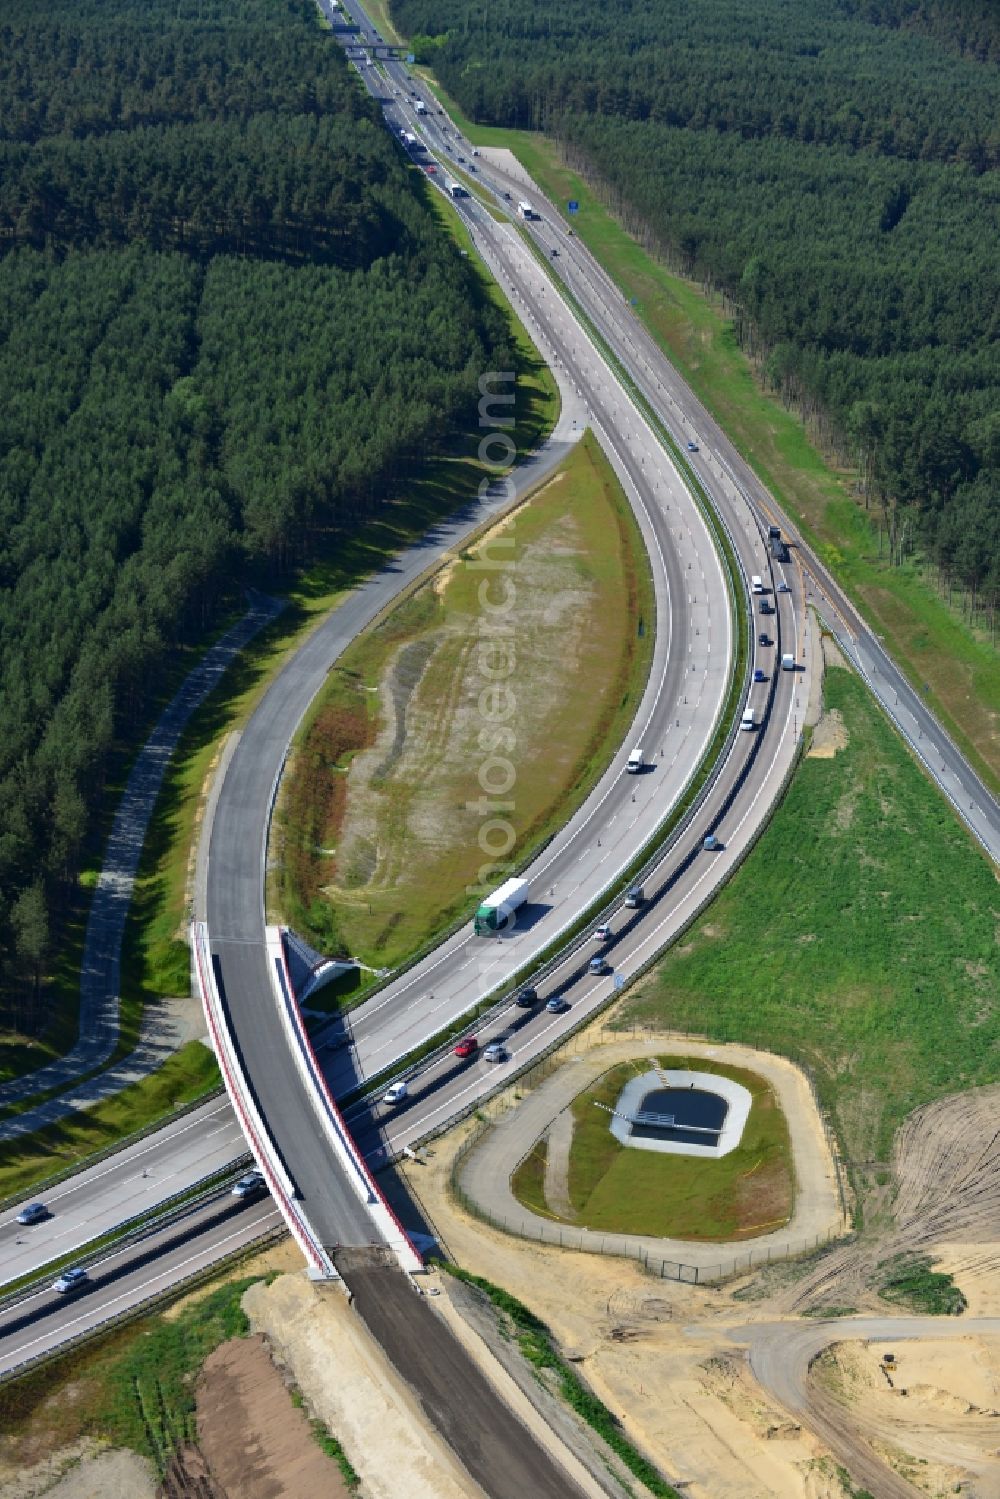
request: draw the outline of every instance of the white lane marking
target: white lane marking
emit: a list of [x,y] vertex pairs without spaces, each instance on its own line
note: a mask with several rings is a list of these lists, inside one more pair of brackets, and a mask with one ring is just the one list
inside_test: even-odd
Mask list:
[[[107,1320],[111,1309],[121,1302],[135,1299],[136,1290],[141,1292],[169,1278],[180,1279],[179,1273],[188,1265],[204,1259],[204,1251],[200,1254],[195,1254],[117,1297],[102,1305],[101,1311],[106,1314],[101,1320]],[[216,1252],[232,1241],[245,1236],[246,1229],[271,1218],[282,1219],[279,1210],[272,1205],[264,1216],[249,1223],[244,1222],[241,1230],[213,1243],[206,1247],[212,1259],[222,1257]],[[11,1368],[10,1357],[24,1353],[47,1339],[44,1334],[10,1351],[5,1350],[4,1367]],[[85,1310],[82,1316],[60,1323],[60,1330],[65,1331],[89,1320]],[[19,1304],[18,1310],[41,1296],[51,1294],[51,1287],[47,1287]],[[93,1266],[95,1271],[117,1257],[113,1255]]]

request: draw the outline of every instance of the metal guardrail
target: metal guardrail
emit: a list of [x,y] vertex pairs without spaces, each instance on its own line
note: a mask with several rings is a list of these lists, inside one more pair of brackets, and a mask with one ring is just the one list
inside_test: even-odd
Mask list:
[[389,1204],[358,1149],[328,1086],[306,1031],[287,966],[282,929],[268,928],[267,957],[271,971],[272,985],[287,1040],[321,1129],[356,1191],[374,1230],[395,1254],[402,1268],[410,1274],[425,1269],[422,1258]]
[[81,1159],[69,1163],[58,1171],[31,1184],[27,1190],[21,1190],[0,1200],[0,1213],[43,1195],[70,1178],[123,1152],[163,1129],[169,1124],[204,1106],[211,1100],[225,1096],[225,1088],[221,1085],[179,1107],[128,1135],[120,1138]]
[[[78,1256],[60,1255],[34,1272],[26,1272],[31,1278],[18,1286],[17,1290],[0,1297],[0,1315],[4,1315],[32,1297],[71,1258],[74,1265],[87,1269],[100,1262],[108,1253],[127,1248],[152,1234],[169,1227],[216,1196],[221,1197],[242,1171],[242,1167],[224,1173],[214,1172],[195,1183],[183,1192],[175,1194],[151,1213],[137,1214],[103,1231],[90,1249]],[[251,1159],[247,1154],[242,1159],[243,1166]]]
[[294,1188],[259,1111],[229,1030],[228,1019],[218,988],[208,937],[207,923],[195,922],[191,924],[191,934],[203,1007],[227,1090],[242,1128],[274,1199],[304,1255],[317,1271],[328,1278],[335,1275],[333,1264],[304,1213],[296,1205]]
[[58,1359],[115,1329],[148,1314],[158,1306],[167,1304],[217,1276],[228,1267],[238,1263],[244,1258],[261,1253],[263,1248],[286,1237],[288,1228],[274,1226],[238,1248],[165,1288],[151,1293],[126,1310],[111,1315],[63,1342],[57,1347],[29,1357],[0,1374],[0,1384],[11,1382]]
[[[588,918],[585,926],[564,943],[555,954],[536,969],[525,970],[513,980],[505,979],[501,986],[503,993],[491,1007],[476,1017],[476,1024],[485,1026],[496,1020],[509,1004],[513,992],[528,981],[536,987],[579,952],[585,951],[592,942],[593,932],[619,910],[620,892],[619,888],[612,899]],[[642,883],[648,880],[674,852],[697,818],[723,770],[741,731],[735,718],[714,766],[690,806],[645,863],[621,876],[619,882]],[[449,1038],[417,1061],[392,1076],[393,1081],[407,1081],[450,1053],[452,1042]],[[372,1075],[373,1086],[367,1087],[352,1100],[352,1104],[370,1101],[384,1091],[391,1067]],[[775,804],[781,799],[787,782],[783,782]],[[591,1011],[579,1024],[585,1024],[597,1011]],[[714,899],[717,892],[715,888],[707,899]],[[699,906],[696,915],[700,915],[705,906]],[[727,877],[739,867],[740,859]],[[638,973],[628,979],[631,984]],[[456,1114],[449,1123],[462,1116]],[[618,996],[613,994],[606,1003]],[[747,676],[750,671],[748,655]]]
[[[521,1067],[498,1078],[496,1084],[471,1102],[464,1104],[424,1134],[409,1142],[409,1148],[415,1149],[439,1137],[464,1119],[474,1114],[517,1082],[523,1081],[536,1068],[545,1064],[563,1047],[620,997],[620,992],[615,992],[577,1019],[571,1017],[565,1029],[545,1048]],[[626,986],[631,987],[685,935],[717,896],[720,886],[706,894],[670,939],[629,976]],[[807,1076],[835,1165],[843,1210],[847,1217],[847,1192],[843,1181],[840,1157],[835,1138],[821,1107],[814,1081],[808,1068],[799,1058],[792,1058]],[[726,884],[746,860],[766,828],[767,818],[754,831],[726,874]],[[801,737],[771,808],[771,816],[784,798],[802,753],[803,744]],[[383,1169],[402,1155],[401,1151],[387,1152],[378,1169]],[[422,1062],[400,1075],[401,1080],[411,1076],[430,1059],[425,1057]],[[432,1055],[435,1060],[449,1053],[450,1045],[446,1043]],[[703,1037],[706,1043],[711,1044],[711,1038]],[[374,1095],[365,1093],[366,1100]],[[757,1045],[758,1050],[769,1049]]]

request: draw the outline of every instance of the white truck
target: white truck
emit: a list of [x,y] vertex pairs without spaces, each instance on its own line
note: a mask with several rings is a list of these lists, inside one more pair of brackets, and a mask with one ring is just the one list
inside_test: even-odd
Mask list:
[[510,879],[486,898],[477,909],[474,920],[474,930],[477,935],[489,935],[506,925],[512,915],[528,901],[529,881],[521,879]]
[[626,771],[630,774],[641,774],[644,768],[644,760],[642,746],[638,746],[633,749],[628,758],[626,766]]
[[791,653],[783,653],[781,657],[781,669],[787,671],[793,671],[796,669],[795,656]]
[[426,103],[422,100],[418,99],[415,103],[415,110],[417,114],[422,115],[428,113]]
[[762,578],[758,575],[753,575],[751,579],[751,590],[753,594],[758,595],[763,594],[763,585]]
[[446,188],[449,194],[454,198],[459,198],[469,195],[463,185],[451,179],[446,179]]
[[518,202],[517,207],[517,212],[520,218],[526,221],[536,220],[538,216],[530,203],[523,200]]

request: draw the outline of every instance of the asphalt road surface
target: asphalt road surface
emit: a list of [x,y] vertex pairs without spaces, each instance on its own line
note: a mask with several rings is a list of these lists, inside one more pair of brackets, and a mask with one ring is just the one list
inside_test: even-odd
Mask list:
[[[603,274],[576,240],[570,240],[570,252],[562,252],[550,265],[558,273],[577,274],[573,295],[592,298],[587,308],[634,379],[641,384],[664,420],[678,438],[699,441],[700,453],[691,457],[717,502],[736,524],[736,535],[742,534],[755,565],[746,565],[748,571],[764,572],[759,524],[774,516],[773,504],[725,437],[660,355]],[[757,754],[757,775],[744,775],[723,815],[732,822],[718,824],[725,849],[721,855],[699,858],[695,840],[678,852],[675,874],[665,876],[666,889],[658,901],[616,944],[614,961],[623,971],[662,944],[675,917],[674,888],[680,900],[705,897],[716,881],[705,865],[713,865],[720,874],[732,847],[731,839],[749,835],[752,826],[762,819],[775,781],[760,776],[760,767],[766,755]],[[812,592],[822,610],[850,647],[865,634],[863,625],[803,545],[794,548],[790,581],[798,574],[805,589]],[[800,672],[791,677],[786,691],[783,678],[778,680],[765,733],[773,736],[765,754],[776,763],[789,744],[788,724],[794,732],[804,699]],[[935,729],[921,700],[906,697],[909,690],[891,664],[881,660],[879,644],[866,635],[864,649],[871,651],[872,666],[880,673],[872,678],[884,704],[894,708],[893,697],[901,683],[900,703],[906,712],[913,711],[912,735],[933,734]],[[1000,827],[995,801],[978,791],[956,751],[946,745],[941,765],[955,765],[955,774],[972,794],[973,808],[982,812],[984,833],[991,838]],[[391,1006],[379,1005],[382,995],[371,1003],[373,1012],[383,1016],[382,1023],[359,1014],[355,1026],[360,1054],[386,1058],[385,1029],[390,1023],[385,1017]],[[57,1303],[47,1322],[47,1334],[53,1347],[85,1319],[83,1308],[88,1304],[99,1314],[98,1299],[90,1293],[70,1307]],[[397,1149],[412,1125],[414,1136],[421,1133],[430,1113],[440,1114],[439,1101],[419,1093],[411,1110],[392,1117],[392,1146]],[[197,1252],[206,1263],[223,1253],[234,1232],[227,1223],[198,1229]],[[481,1062],[462,1068],[453,1086],[470,1097],[469,1080],[480,1074],[479,1087],[485,1088],[493,1076]],[[539,199],[536,204],[546,217],[544,225],[535,232],[567,235],[554,211]],[[432,995],[424,995],[423,1007],[415,1004],[411,995],[407,1011],[425,1010],[425,1031],[432,1032],[437,1024]],[[80,1214],[78,1233],[90,1237],[101,1220],[100,1213],[84,1209]],[[558,1017],[528,1016],[528,1021],[536,1027],[539,1046],[547,1041],[545,1026],[558,1024]],[[169,1284],[169,1277],[179,1273],[175,1259],[156,1266],[156,1281]],[[128,1296],[138,1301],[138,1287],[152,1279],[148,1268],[135,1272]],[[589,383],[587,364],[571,364],[566,373],[570,381],[582,374],[581,393]],[[526,1027],[514,1029],[520,1017],[511,1015],[512,1034],[516,1034],[519,1048],[527,1045]],[[499,201],[504,197],[503,177],[491,169]],[[128,1162],[122,1167],[122,1189],[127,1193],[135,1188],[128,1185]],[[182,1164],[171,1174],[179,1188],[182,1184],[185,1168]],[[105,1211],[113,1213],[116,1221],[127,1215],[116,1211],[116,1204],[105,1202]],[[189,1119],[214,1117],[214,1104]],[[603,979],[590,987],[601,997],[607,996]],[[250,1219],[240,1219],[240,1233],[252,1234]],[[3,1368],[15,1350],[6,1337]],[[601,310],[601,300],[617,314],[612,320]],[[521,274],[511,251],[505,263]],[[521,301],[518,309],[531,320],[532,314]],[[801,622],[795,651],[799,654],[802,641]],[[580,974],[581,996],[589,978]],[[795,540],[795,531],[785,523],[783,529]],[[484,244],[484,254],[493,255],[492,247]],[[198,1168],[190,1163],[186,1168],[189,1175]],[[87,1188],[97,1194],[102,1190],[92,1184]],[[118,1287],[126,1285],[124,1268]],[[580,411],[587,409],[581,394]],[[233,1143],[233,1156],[242,1148]],[[786,622],[784,629],[794,628],[794,622]],[[690,881],[686,891],[678,882]],[[514,230],[507,230],[508,239],[514,238]],[[776,736],[775,725],[784,725]],[[935,774],[933,763],[929,761],[930,773]],[[191,1244],[186,1257],[194,1256]],[[502,276],[502,264],[494,257]],[[63,1247],[69,1248],[69,1234]]]
[[[582,810],[525,875],[543,883],[529,923],[521,922],[510,941],[472,944],[468,928],[383,995],[369,1013],[389,1032],[387,1062],[407,1051],[428,1030],[462,1012],[537,954],[604,890],[675,804],[711,740],[728,688],[732,647],[730,608],[722,572],[704,519],[686,491],[663,448],[591,345],[580,345],[572,316],[519,239],[485,216],[492,251],[510,276],[518,277],[535,340],[556,365],[564,394],[563,427],[574,404],[573,374],[578,359],[595,365],[588,389],[591,422],[622,475],[647,541],[658,598],[657,660],[637,721],[636,737],[655,747],[651,775],[624,777],[625,748]],[[338,654],[396,590],[491,513],[489,504],[470,509],[359,590],[321,626],[272,684],[241,736],[219,796],[212,833],[208,873],[208,925],[232,1029],[263,1115],[315,1232],[324,1244],[369,1243],[372,1233],[365,1206],[331,1160],[276,1011],[264,944],[263,873],[271,794],[291,735]],[[524,486],[566,451],[558,441],[516,478]],[[336,1087],[350,1086],[353,1057],[343,1053]]]
[[232,1166],[249,1148],[227,1098],[216,1098],[156,1130],[133,1145],[78,1172],[47,1191],[27,1200],[41,1200],[49,1211],[49,1217],[31,1226],[17,1225],[16,1214],[22,1204],[16,1204],[0,1215],[0,1285],[36,1272],[52,1260],[79,1250],[83,1245],[156,1208],[167,1199]]
[[375,1258],[361,1256],[337,1262],[351,1290],[353,1303],[377,1343],[413,1388],[426,1414],[475,1481],[494,1499],[579,1499],[581,1492],[501,1399],[479,1366],[402,1271]]
[[0,1313],[0,1377],[30,1361],[58,1349],[73,1338],[126,1313],[208,1267],[235,1250],[249,1246],[269,1232],[283,1230],[282,1216],[270,1199],[242,1204],[223,1191],[210,1201],[192,1209],[177,1222],[124,1249],[112,1249],[90,1268],[88,1284],[71,1296],[55,1292],[49,1283],[28,1293]]

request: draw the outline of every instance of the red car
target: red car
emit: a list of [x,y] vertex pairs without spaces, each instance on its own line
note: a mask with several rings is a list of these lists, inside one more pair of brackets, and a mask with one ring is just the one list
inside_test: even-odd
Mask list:
[[436,168],[433,164],[429,164],[424,168],[427,173],[432,175],[436,173]]
[[465,1037],[458,1042],[454,1048],[454,1054],[461,1058],[467,1058],[475,1054],[478,1049],[478,1040],[474,1037]]

